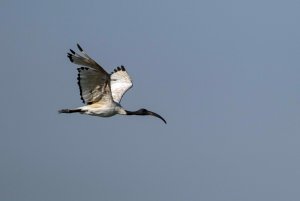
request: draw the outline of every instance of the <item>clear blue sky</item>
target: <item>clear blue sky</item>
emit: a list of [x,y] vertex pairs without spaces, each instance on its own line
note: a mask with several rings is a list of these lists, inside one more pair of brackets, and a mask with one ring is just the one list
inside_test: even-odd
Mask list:
[[[147,201],[277,201],[300,200],[300,87],[300,11],[300,2],[289,0],[284,1],[264,0],[240,1],[236,0],[192,1],[133,1],[57,1],[11,1],[5,0],[0,3],[1,80],[0,151],[0,201],[94,201],[98,200]],[[157,118],[116,116],[111,118],[100,118],[81,115],[58,115],[57,109],[81,106],[76,79],[76,67],[69,62],[66,55],[69,48],[76,49],[77,42],[109,72],[119,65],[124,65],[134,80],[134,86],[123,99],[122,104],[128,111],[143,107],[148,108],[162,115],[168,122],[167,126]]]

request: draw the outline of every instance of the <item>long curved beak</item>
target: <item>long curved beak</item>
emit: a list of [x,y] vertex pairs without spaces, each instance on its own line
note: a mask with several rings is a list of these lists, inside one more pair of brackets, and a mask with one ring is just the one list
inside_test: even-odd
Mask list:
[[150,111],[148,111],[147,114],[150,115],[154,116],[161,119],[165,124],[167,124],[166,120],[158,114],[154,112]]

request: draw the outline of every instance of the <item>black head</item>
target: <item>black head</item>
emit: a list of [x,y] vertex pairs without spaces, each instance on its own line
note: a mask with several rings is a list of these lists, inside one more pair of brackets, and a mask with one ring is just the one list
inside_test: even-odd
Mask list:
[[130,111],[126,111],[127,113],[127,115],[149,115],[154,116],[161,119],[165,124],[167,123],[165,119],[158,114],[154,112],[150,111],[146,110],[148,109],[141,108],[143,109],[140,109],[136,111],[132,112]]

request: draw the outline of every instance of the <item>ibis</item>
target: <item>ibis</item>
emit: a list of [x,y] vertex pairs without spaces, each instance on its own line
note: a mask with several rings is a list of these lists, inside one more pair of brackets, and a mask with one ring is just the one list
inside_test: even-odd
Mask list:
[[124,66],[120,66],[114,69],[113,73],[108,73],[96,62],[89,56],[85,52],[79,44],[76,44],[80,52],[79,54],[71,49],[67,56],[71,62],[80,66],[77,70],[78,71],[78,75],[77,79],[80,92],[81,100],[86,105],[72,109],[62,109],[57,112],[62,113],[77,113],[95,116],[104,117],[110,117],[117,114],[124,115],[150,115],[156,117],[160,119],[165,123],[167,122],[163,117],[156,113],[143,108],[136,111],[129,111],[124,109],[120,104],[120,102],[124,94],[133,86],[132,81]]

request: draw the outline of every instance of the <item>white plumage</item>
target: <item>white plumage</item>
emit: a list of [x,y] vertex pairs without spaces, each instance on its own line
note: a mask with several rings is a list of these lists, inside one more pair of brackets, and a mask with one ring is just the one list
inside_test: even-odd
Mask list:
[[107,117],[112,116],[116,114],[129,115],[151,115],[157,117],[166,122],[161,116],[156,113],[147,110],[142,108],[142,109],[135,111],[128,111],[122,108],[120,102],[123,96],[132,86],[132,81],[124,66],[118,67],[109,75],[104,69],[85,53],[81,47],[77,44],[78,49],[82,52],[79,54],[74,51],[70,49],[70,53],[68,53],[68,57],[72,63],[82,66],[77,69],[78,71],[78,83],[80,91],[80,95],[82,100],[86,105],[73,109],[65,109],[59,110],[59,113],[78,113],[96,116]]
[[125,66],[121,66],[121,69],[120,67],[114,70],[110,77],[111,90],[113,99],[115,102],[120,103],[121,100],[124,94],[133,86],[132,81],[130,77],[124,67]]

